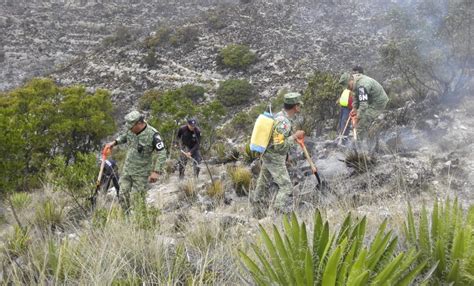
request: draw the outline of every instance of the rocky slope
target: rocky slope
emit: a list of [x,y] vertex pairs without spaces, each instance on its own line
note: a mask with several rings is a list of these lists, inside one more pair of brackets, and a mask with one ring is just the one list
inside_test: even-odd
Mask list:
[[[279,87],[286,86],[296,89],[304,89],[306,76],[315,69],[338,71],[349,68],[356,63],[362,63],[369,69],[377,58],[377,49],[384,38],[386,27],[381,18],[386,5],[376,1],[371,3],[347,1],[294,1],[286,3],[275,1],[201,1],[197,4],[190,1],[174,1],[164,4],[140,1],[135,4],[122,4],[112,1],[93,4],[89,1],[61,3],[30,3],[6,4],[0,11],[0,32],[4,34],[2,42],[4,57],[0,80],[3,90],[14,87],[24,80],[33,76],[49,74],[64,84],[80,83],[93,88],[106,88],[113,91],[114,100],[126,110],[144,90],[154,88],[168,88],[190,83],[202,84],[213,90],[219,81],[230,77],[247,78],[254,84],[262,97],[272,96]],[[149,51],[143,46],[146,37],[154,34],[157,29],[165,27],[177,28],[184,26],[194,28],[199,39],[195,43],[176,46],[167,45],[156,48],[158,66],[150,68],[143,62]],[[221,68],[217,65],[216,58],[219,49],[231,43],[246,44],[257,53],[258,62],[245,71],[234,71]],[[114,34],[117,30],[130,32],[132,36],[119,46],[104,43],[104,38]],[[120,25],[124,26],[126,30],[120,30]]]

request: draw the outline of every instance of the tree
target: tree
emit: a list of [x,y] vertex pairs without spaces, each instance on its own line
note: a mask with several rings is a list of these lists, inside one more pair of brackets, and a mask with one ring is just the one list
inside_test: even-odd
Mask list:
[[107,91],[99,90],[92,94],[87,93],[84,87],[59,87],[51,79],[33,79],[24,86],[10,92],[0,98],[0,127],[4,127],[5,132],[8,136],[2,137],[0,150],[2,175],[0,185],[3,190],[23,189],[36,186],[45,170],[45,163],[51,157],[58,155],[63,155],[65,159],[65,164],[75,160],[78,152],[90,152],[100,148],[101,140],[115,131],[115,125],[112,115],[112,104]]
[[392,28],[389,42],[381,48],[382,63],[392,72],[400,76],[419,94],[425,94],[429,91],[444,98],[460,95],[462,90],[467,87],[469,76],[469,70],[474,63],[474,58],[472,48],[474,10],[472,1],[468,0],[422,0],[415,4],[404,6],[400,5],[391,10],[388,17]]
[[256,56],[246,45],[233,44],[227,46],[220,51],[218,58],[218,63],[222,64],[223,66],[228,67],[235,69],[245,69],[256,61]]
[[302,127],[308,134],[316,128],[318,134],[320,134],[326,120],[336,118],[339,111],[338,107],[335,103],[342,90],[338,83],[338,80],[336,76],[330,73],[316,71],[308,80],[308,85],[303,95],[303,99],[304,105],[302,113],[303,120]]

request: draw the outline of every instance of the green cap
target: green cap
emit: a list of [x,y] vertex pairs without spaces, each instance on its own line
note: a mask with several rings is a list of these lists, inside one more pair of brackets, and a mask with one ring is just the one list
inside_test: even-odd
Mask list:
[[346,72],[342,74],[338,82],[341,85],[345,87],[347,87],[350,79],[350,74],[347,72]]
[[125,125],[127,129],[131,129],[143,116],[139,112],[135,110],[136,111],[132,111],[129,113],[124,117],[125,121]]
[[301,94],[296,92],[291,92],[284,95],[284,103],[287,104],[300,104],[302,107],[303,103],[302,98],[301,99]]

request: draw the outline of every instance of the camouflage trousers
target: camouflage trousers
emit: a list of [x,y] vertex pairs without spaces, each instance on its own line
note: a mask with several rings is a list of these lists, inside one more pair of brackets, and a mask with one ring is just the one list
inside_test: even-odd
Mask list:
[[250,200],[252,204],[253,212],[254,216],[259,217],[263,217],[265,214],[265,209],[269,206],[270,196],[270,190],[268,186],[270,182],[274,182],[278,187],[278,191],[274,203],[274,207],[277,212],[288,213],[292,207],[292,185],[286,165],[286,156],[266,153],[262,158],[262,164],[255,190],[250,195]]
[[127,213],[129,213],[131,209],[141,209],[145,207],[146,201],[146,195],[148,184],[148,176],[138,176],[124,175],[119,179],[120,189],[119,202],[123,210]]
[[372,124],[375,120],[382,112],[384,110],[381,110],[369,107],[362,112],[358,115],[357,133],[358,139],[363,140],[369,139],[368,138],[370,131],[369,133]]

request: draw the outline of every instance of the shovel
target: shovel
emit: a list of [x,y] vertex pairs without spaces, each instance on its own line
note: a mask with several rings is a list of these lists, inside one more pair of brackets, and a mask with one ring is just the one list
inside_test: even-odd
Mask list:
[[105,165],[105,162],[107,157],[110,153],[110,148],[106,146],[102,151],[101,154],[101,163],[95,189],[91,196],[87,199],[91,201],[92,209],[94,209],[96,205],[97,197],[101,185],[101,181]]
[[316,167],[310,156],[308,151],[304,143],[304,137],[296,140],[297,142],[301,147],[302,148],[306,158],[311,167],[313,174],[315,175],[318,182],[318,183],[316,186],[317,189],[321,188],[321,180]]
[[339,136],[337,145],[338,144],[340,145],[342,141],[345,136],[344,135],[348,127],[349,123],[351,120],[350,116],[349,116],[346,123],[344,128],[341,134]]

